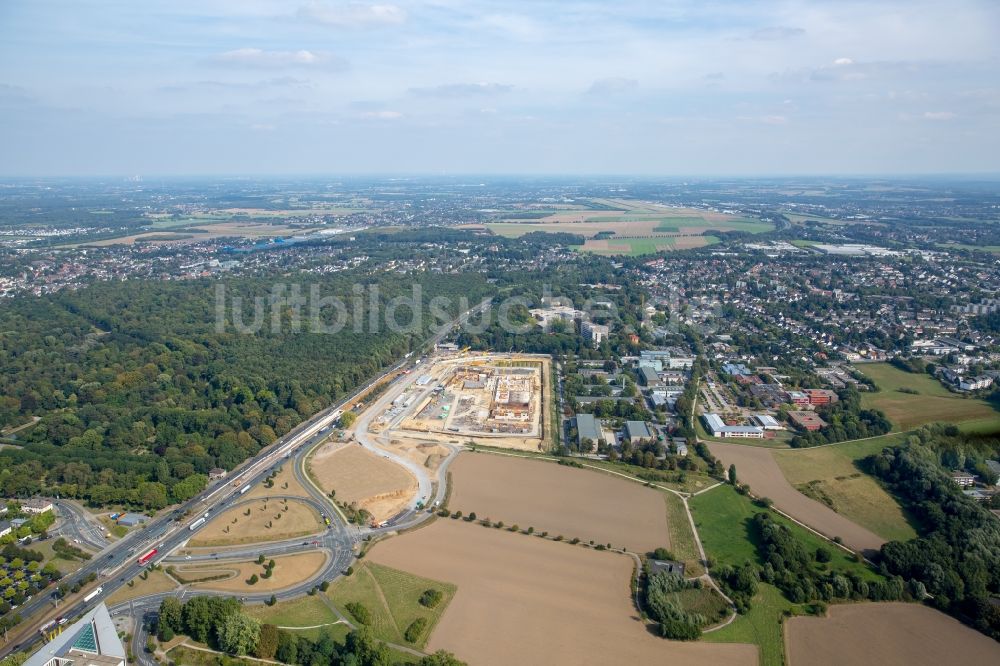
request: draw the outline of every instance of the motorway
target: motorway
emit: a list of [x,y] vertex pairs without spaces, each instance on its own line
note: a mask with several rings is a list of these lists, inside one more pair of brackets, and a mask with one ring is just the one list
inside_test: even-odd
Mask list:
[[[419,348],[372,380],[350,397],[318,413],[230,472],[226,480],[217,482],[175,509],[148,522],[144,529],[131,533],[119,541],[109,544],[77,571],[59,581],[71,585],[91,574],[96,574],[103,592],[89,603],[82,602],[82,593],[58,614],[71,619],[85,612],[141,573],[148,565],[139,565],[136,557],[154,547],[158,551],[151,563],[173,562],[184,558],[171,558],[172,553],[185,545],[193,533],[189,526],[205,514],[210,517],[240,501],[239,487],[261,483],[274,470],[287,462],[295,465],[295,475],[309,493],[314,506],[324,507],[322,512],[331,519],[331,525],[319,539],[320,545],[311,544],[315,537],[271,545],[281,554],[316,548],[323,548],[331,554],[322,570],[310,580],[276,594],[280,600],[302,595],[321,580],[332,580],[348,567],[354,558],[353,544],[368,530],[352,530],[339,519],[331,500],[308,479],[302,464],[311,449],[327,437],[326,431],[333,426],[342,412],[378,383],[409,366],[414,368],[416,357],[440,343],[454,328],[489,305],[483,303],[445,324]],[[26,650],[41,638],[36,630],[55,611],[35,620],[30,634],[17,636],[7,645],[0,647],[0,659],[16,650]],[[47,588],[21,606],[18,612],[27,619],[52,608],[55,602],[53,590]],[[136,599],[126,605],[138,612],[145,612],[175,592]],[[79,525],[87,519],[77,514],[69,502],[59,502],[59,508],[66,511],[62,518],[82,534],[87,530]],[[426,519],[428,512],[411,512],[405,518],[408,526]],[[267,601],[271,593],[245,596],[248,603]],[[264,552],[264,546],[254,546],[253,555]],[[443,482],[437,496],[444,496]]]

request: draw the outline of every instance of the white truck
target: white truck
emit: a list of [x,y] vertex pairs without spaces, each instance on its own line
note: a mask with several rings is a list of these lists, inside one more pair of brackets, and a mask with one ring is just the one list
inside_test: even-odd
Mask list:
[[251,484],[246,484],[239,492],[240,495],[242,495],[249,491],[251,487]]
[[189,531],[193,531],[197,529],[206,522],[206,518],[202,517],[194,521],[189,527]]
[[99,586],[84,597],[83,602],[87,603],[91,601],[101,595],[103,591],[103,586]]

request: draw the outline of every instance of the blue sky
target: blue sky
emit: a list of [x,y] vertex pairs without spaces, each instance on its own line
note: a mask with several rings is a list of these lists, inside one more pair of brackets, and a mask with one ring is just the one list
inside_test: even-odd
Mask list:
[[1000,3],[995,0],[776,1],[678,0],[616,2],[443,0],[358,2],[331,0],[74,1],[5,0],[0,6],[0,175],[391,173],[581,173],[675,175],[724,175],[1000,172]]

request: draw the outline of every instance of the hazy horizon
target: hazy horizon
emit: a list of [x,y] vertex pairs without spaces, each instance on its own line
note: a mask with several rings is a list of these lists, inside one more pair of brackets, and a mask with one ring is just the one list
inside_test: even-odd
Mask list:
[[131,3],[120,0],[90,6],[43,0],[0,4],[0,173],[7,177],[144,175],[148,177],[199,176],[562,176],[703,178],[992,176],[1000,173],[1000,4],[986,0],[853,2],[789,1],[546,2],[427,0],[369,2],[246,0]]

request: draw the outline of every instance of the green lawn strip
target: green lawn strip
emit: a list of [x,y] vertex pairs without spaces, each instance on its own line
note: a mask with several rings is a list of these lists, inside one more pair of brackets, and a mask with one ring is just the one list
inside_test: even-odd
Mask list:
[[[358,603],[365,607],[371,615],[370,625],[376,638],[388,642],[403,645],[409,644],[403,635],[412,622],[418,618],[424,618],[427,622],[427,628],[413,645],[417,649],[422,648],[437,622],[453,596],[456,589],[454,585],[431,580],[369,562],[364,562],[355,569],[353,575],[338,579],[326,592],[339,611],[356,624],[356,617],[347,609],[347,604]],[[441,602],[433,609],[426,608],[419,603],[420,596],[426,589],[438,589],[444,594]]]
[[317,596],[303,596],[292,600],[280,602],[273,606],[260,605],[256,606],[248,606],[246,610],[247,614],[257,618],[262,622],[276,625],[280,627],[311,627],[332,624],[338,621],[337,615]]
[[800,449],[775,452],[774,457],[787,480],[804,494],[827,504],[834,510],[889,540],[907,540],[917,536],[916,522],[878,481],[861,470],[859,462],[867,456],[878,453],[885,447],[897,445],[905,441],[907,433],[894,433],[872,439],[860,440],[809,449]]
[[186,646],[181,645],[168,650],[167,655],[171,663],[187,666],[260,666],[269,663],[252,658],[232,657],[220,653],[194,649]]
[[704,572],[704,568],[700,561],[700,555],[681,498],[669,492],[662,492],[666,506],[668,530],[670,538],[670,549],[674,556],[685,564],[685,577],[701,576]]
[[654,477],[658,473],[674,475],[678,471],[669,471],[655,470],[620,462],[613,462],[575,457],[557,458],[553,454],[524,451],[514,451],[475,444],[469,451],[532,459],[557,465],[561,460],[573,465],[578,465],[593,471],[610,473],[614,475],[625,475],[638,482],[650,482],[682,492],[692,493],[708,487],[718,481],[701,471],[684,471],[685,479],[683,483],[661,480]]
[[[574,458],[569,458],[570,461],[578,462],[591,468],[627,475],[644,482],[646,481],[682,492],[693,493],[710,486],[718,481],[701,471],[685,470],[656,470],[620,462],[615,462]],[[664,480],[656,477],[660,475],[677,475],[681,471],[685,477],[683,482]]]
[[786,599],[776,587],[761,582],[757,594],[753,597],[751,610],[744,615],[738,616],[731,624],[716,631],[703,634],[702,640],[714,643],[748,643],[757,645],[760,650],[760,666],[784,666],[785,662],[782,620],[784,612],[796,613],[797,607]]
[[[937,380],[927,374],[906,372],[886,363],[873,363],[858,366],[861,371],[875,382],[881,391],[862,394],[862,406],[882,410],[893,423],[896,430],[907,430],[924,424],[936,422],[960,423],[968,421],[976,424],[977,432],[1000,430],[1000,412],[991,404],[981,399],[969,398],[950,392]],[[900,392],[901,388],[918,391],[916,394]]]

